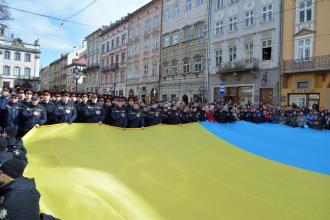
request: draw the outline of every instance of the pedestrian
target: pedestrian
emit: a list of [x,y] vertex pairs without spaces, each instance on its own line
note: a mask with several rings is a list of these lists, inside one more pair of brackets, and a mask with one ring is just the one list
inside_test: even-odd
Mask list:
[[46,125],[51,125],[56,123],[55,118],[55,110],[56,106],[55,105],[51,100],[51,92],[49,90],[45,90],[43,93],[44,99],[43,101],[40,101],[40,103],[45,109],[47,116],[47,120]]

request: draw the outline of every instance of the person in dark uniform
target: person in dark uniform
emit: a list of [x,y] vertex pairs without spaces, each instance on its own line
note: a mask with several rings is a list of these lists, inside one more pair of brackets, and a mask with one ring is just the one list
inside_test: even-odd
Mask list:
[[198,109],[198,120],[201,121],[206,121],[207,119],[206,112],[202,107],[200,104],[197,109]]
[[140,109],[140,107],[138,103],[134,103],[133,106],[133,108],[128,108],[128,124],[128,128],[143,128],[144,126],[144,118]]
[[193,106],[191,109],[191,122],[198,122],[198,112],[196,106]]
[[21,134],[25,135],[28,132],[34,127],[39,127],[43,125],[47,122],[47,115],[46,111],[43,106],[39,103],[39,99],[36,95],[31,98],[31,103],[28,103],[24,109],[23,108],[22,115],[23,123],[21,127]]
[[136,99],[135,101],[134,97],[129,97],[128,99],[128,103],[127,110],[135,108],[134,107],[134,106]]
[[22,139],[16,137],[17,135],[17,128],[13,127],[8,127],[6,128],[5,128],[3,133],[2,136],[3,137],[7,140],[7,151],[13,154],[14,158],[22,161],[27,164],[28,162],[27,155],[27,151],[24,146],[23,143]]
[[183,110],[184,111],[181,111],[179,115],[180,117],[181,122],[182,124],[186,124],[191,122],[191,118],[189,106],[185,106]]
[[17,90],[18,100],[20,102],[22,102],[25,98],[25,94],[24,89],[21,88]]
[[142,115],[144,119],[144,127],[149,127],[149,106],[142,102],[141,104],[140,102],[140,105],[142,109]]
[[149,111],[148,118],[148,125],[151,126],[157,125],[162,123],[161,118],[162,118],[161,114],[161,110],[158,108],[158,104],[155,100],[152,104],[152,105]]
[[61,94],[59,93],[55,93],[54,97],[54,101],[52,102],[56,105],[55,106],[61,103]]
[[44,100],[39,103],[45,108],[47,116],[47,120],[46,125],[51,125],[56,123],[55,118],[55,114],[54,116],[55,110],[55,105],[51,100],[51,95],[50,91],[46,90],[43,92],[44,98]]
[[86,121],[84,115],[84,111],[85,107],[88,103],[88,98],[87,94],[81,94],[81,102],[77,104],[76,105],[77,116],[76,121],[78,123],[86,123]]
[[6,106],[5,108],[4,115],[4,128],[9,127],[14,127],[18,128],[21,124],[21,117],[22,109],[21,104],[22,103],[18,102],[18,96],[14,93],[13,92],[10,96],[10,100]]
[[27,106],[30,102],[31,104],[31,99],[33,95],[33,93],[31,89],[26,89],[25,92],[25,99],[20,102],[24,105],[22,106]]
[[5,112],[6,106],[10,100],[9,97],[10,93],[10,89],[6,87],[3,87],[0,95],[0,127],[4,128],[2,127],[6,126],[4,125],[5,121],[4,116],[5,118]]
[[56,106],[55,110],[55,114],[56,122],[59,123],[68,123],[70,124],[74,122],[77,117],[76,109],[73,103],[69,102],[70,98],[69,94],[68,93],[64,93],[62,97],[62,99],[60,103]]
[[57,220],[54,217],[42,214],[40,214],[39,202],[40,198],[40,193],[37,191],[36,186],[34,179],[30,179],[23,177],[23,173],[26,165],[19,160],[11,159],[0,165],[0,195],[1,197],[0,210],[2,210],[1,215],[1,219],[10,220]]
[[177,125],[182,123],[180,118],[178,110],[176,105],[173,105],[172,109],[170,111],[169,109],[168,115],[169,119],[168,117],[168,124],[173,125]]
[[161,120],[162,124],[168,124],[169,115],[168,115],[170,108],[171,110],[170,104],[165,104],[163,109],[161,111]]
[[84,108],[84,117],[86,122],[89,123],[96,123],[103,124],[103,123],[105,119],[105,110],[102,104],[98,103],[98,96],[93,94],[91,102],[85,105]]
[[[112,107],[111,114],[111,124],[116,127],[126,128],[127,126],[127,121],[128,121],[126,109],[124,105],[125,103],[125,99],[123,98],[117,98],[117,100],[118,100],[113,108]],[[116,101],[116,98],[115,99]]]

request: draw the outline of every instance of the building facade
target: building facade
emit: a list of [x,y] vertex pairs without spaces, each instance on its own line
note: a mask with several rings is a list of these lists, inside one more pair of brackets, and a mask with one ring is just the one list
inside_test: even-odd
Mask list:
[[44,67],[40,70],[40,90],[49,90],[49,83],[50,71],[50,67],[49,65]]
[[86,37],[85,40],[87,42],[86,57],[86,62],[87,68],[86,68],[84,84],[86,92],[93,92],[97,93],[99,92],[100,80],[99,81],[100,75],[100,39],[101,29],[98,29]]
[[127,65],[127,49],[128,27],[128,17],[125,17],[118,21],[117,21],[109,26],[103,28],[100,35],[100,42],[101,48],[100,53],[101,67],[100,90],[100,94],[109,94],[113,96],[124,96],[126,93],[126,87]]
[[0,38],[0,86],[7,86],[13,88],[18,86],[20,87],[27,88],[38,89],[39,82],[40,56],[40,46],[38,41],[35,41],[34,44],[24,43],[20,38],[16,38],[12,35],[11,39],[6,39],[3,37]]
[[132,96],[136,97],[140,100],[146,102],[154,101],[159,99],[159,73],[160,51],[161,25],[162,0],[153,0],[129,15],[129,28],[128,49],[127,72],[127,85],[126,96]]
[[283,29],[283,37],[282,56],[283,58],[281,80],[281,105],[295,104],[299,106],[311,106],[315,103],[321,107],[330,108],[330,38],[329,34],[330,30],[328,22],[330,18],[329,10],[330,8],[330,1],[303,0],[284,0]]
[[[210,20],[209,33],[209,55],[210,59],[209,86],[209,95],[210,101],[222,101],[227,102],[230,100],[234,102],[244,103],[254,103],[279,104],[279,91],[280,59],[281,15],[281,1],[273,0],[249,0],[245,1],[231,0],[211,0],[211,5],[209,13]],[[220,83],[225,84],[225,93],[220,96]]]
[[86,79],[84,73],[86,69],[86,60],[85,55],[83,55],[76,59],[70,60],[69,64],[66,67],[66,79],[67,77],[66,87],[64,91],[71,92],[80,92],[78,93],[86,92],[84,81]]
[[208,11],[208,2],[205,0],[164,0],[163,5],[162,32],[161,66],[160,87],[161,100],[178,100],[186,102],[191,101],[203,101],[206,97],[206,82],[207,68],[206,64]]

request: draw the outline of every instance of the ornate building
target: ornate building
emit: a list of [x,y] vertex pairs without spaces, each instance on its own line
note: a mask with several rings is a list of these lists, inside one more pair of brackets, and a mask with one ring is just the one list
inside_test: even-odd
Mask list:
[[180,100],[185,102],[205,99],[207,85],[206,82],[207,69],[206,62],[207,42],[208,4],[206,0],[164,0],[163,5],[162,34],[161,67],[160,90],[161,100]]
[[160,50],[161,24],[161,16],[162,0],[153,0],[129,15],[129,28],[128,51],[128,58],[127,67],[128,71],[127,76],[127,87],[126,96],[136,96],[141,100],[147,102],[154,100],[158,100],[159,92],[159,72]]

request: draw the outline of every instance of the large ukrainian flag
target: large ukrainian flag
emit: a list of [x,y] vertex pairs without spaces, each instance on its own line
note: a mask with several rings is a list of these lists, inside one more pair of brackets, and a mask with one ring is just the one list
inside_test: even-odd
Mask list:
[[330,176],[289,166],[260,157],[244,151],[217,137],[197,123],[183,126],[158,126],[141,130],[123,130],[103,125],[91,124],[61,124],[32,130],[24,139],[29,153],[29,165],[25,174],[36,179],[38,190],[42,193],[41,206],[43,211],[54,215],[64,220],[234,220],[330,220]]

